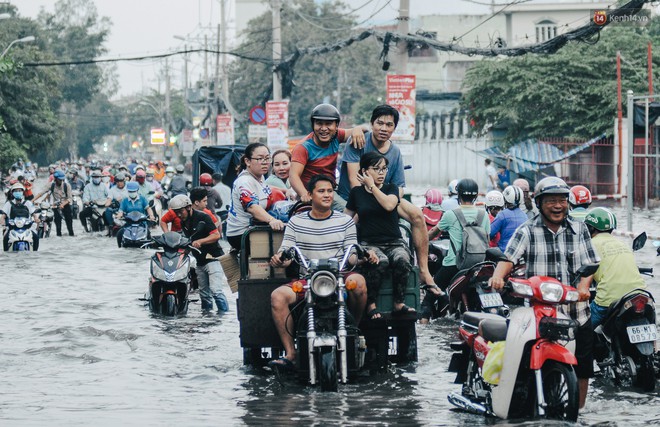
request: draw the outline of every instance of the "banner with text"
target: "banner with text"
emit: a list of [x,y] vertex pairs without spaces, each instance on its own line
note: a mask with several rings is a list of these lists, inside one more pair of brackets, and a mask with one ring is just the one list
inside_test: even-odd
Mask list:
[[234,123],[232,115],[229,113],[224,113],[217,116],[216,124],[217,136],[216,145],[234,145]]
[[268,146],[273,148],[286,147],[288,138],[288,106],[289,100],[283,101],[268,101],[266,104],[267,128],[267,136]]
[[403,141],[413,143],[415,135],[415,119],[416,77],[413,75],[387,75],[386,86],[386,103],[396,108],[399,112],[400,116],[397,128],[392,136],[392,140]]

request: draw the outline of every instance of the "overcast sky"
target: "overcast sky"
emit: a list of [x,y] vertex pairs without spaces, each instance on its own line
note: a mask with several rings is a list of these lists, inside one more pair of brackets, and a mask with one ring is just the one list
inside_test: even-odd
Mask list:
[[[215,28],[218,24],[220,13],[220,0],[94,0],[100,16],[110,17],[112,23],[111,34],[106,45],[109,51],[107,57],[123,57],[151,55],[183,48],[184,42],[174,38],[175,35],[183,36],[195,34],[200,25]],[[136,93],[144,87],[157,87],[158,81],[157,75],[163,68],[163,60],[151,60],[139,62],[118,62],[120,95]],[[465,0],[410,0],[410,14],[412,18],[424,14],[488,13],[490,8]],[[367,4],[356,13],[361,20],[369,20],[363,25],[394,23],[398,14],[399,0],[353,0],[344,2],[355,8]],[[20,14],[27,17],[36,18],[41,8],[52,11],[55,0],[8,0],[17,6]],[[182,87],[183,61],[178,58],[173,60],[172,83],[174,87]],[[202,58],[193,58],[189,70],[193,82],[203,74]]]

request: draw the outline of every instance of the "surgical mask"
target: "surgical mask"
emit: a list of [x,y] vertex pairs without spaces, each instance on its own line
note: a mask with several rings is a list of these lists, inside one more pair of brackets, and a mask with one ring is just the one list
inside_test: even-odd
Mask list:
[[93,184],[98,185],[100,184],[101,180],[101,178],[93,178],[92,180]]
[[166,175],[171,178],[171,177],[175,174],[171,172],[167,172]]
[[102,179],[103,182],[105,183],[109,183],[110,181],[110,177],[106,176],[105,175]]
[[131,199],[136,199],[138,197],[138,193],[136,192],[129,192],[129,194],[128,194]]
[[24,195],[23,192],[19,191],[14,191],[12,194],[14,198],[18,200],[22,200]]
[[147,181],[152,182],[154,178],[153,176],[147,176],[146,179]]

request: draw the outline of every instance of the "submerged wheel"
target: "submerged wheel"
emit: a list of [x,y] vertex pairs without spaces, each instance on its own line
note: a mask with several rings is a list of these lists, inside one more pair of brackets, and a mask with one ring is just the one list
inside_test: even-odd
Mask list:
[[319,351],[319,380],[322,391],[338,391],[337,368],[337,360],[335,347],[321,347]]
[[161,313],[168,316],[173,316],[177,314],[177,310],[176,299],[173,294],[167,294],[162,303],[162,308]]
[[579,403],[579,395],[577,379],[576,375],[572,367],[559,363],[550,360],[542,369],[543,390],[546,404],[545,413],[546,418],[562,420],[576,421],[578,417]]
[[624,387],[629,387],[636,383],[637,377],[637,367],[635,361],[629,356],[625,356],[623,359],[621,364],[614,366],[614,370],[615,382],[617,386]]
[[656,378],[654,365],[652,356],[643,356],[640,364],[637,377],[638,385],[646,392],[654,391],[656,382]]

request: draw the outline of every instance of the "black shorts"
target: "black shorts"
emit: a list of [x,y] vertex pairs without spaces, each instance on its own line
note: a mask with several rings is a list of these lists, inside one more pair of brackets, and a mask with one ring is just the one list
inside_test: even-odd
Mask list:
[[586,379],[594,377],[593,362],[593,332],[590,320],[583,325],[577,328],[576,333],[576,347],[575,354],[577,361],[577,365],[575,368],[576,377]]

